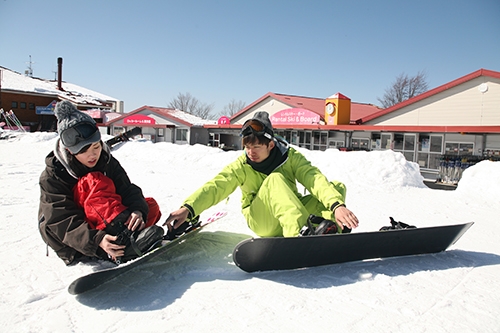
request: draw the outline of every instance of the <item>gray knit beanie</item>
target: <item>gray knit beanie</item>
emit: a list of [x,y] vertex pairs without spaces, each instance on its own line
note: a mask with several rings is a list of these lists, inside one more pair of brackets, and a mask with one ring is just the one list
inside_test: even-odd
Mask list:
[[252,118],[252,120],[256,120],[263,124],[265,132],[271,134],[269,135],[274,136],[273,129],[269,116],[268,112],[264,111],[259,111],[255,113],[255,114]]
[[[267,137],[268,139],[272,140],[274,136],[272,125],[269,119],[269,114],[265,111],[257,111],[252,118],[247,120],[243,125],[240,134],[241,137],[246,137],[247,135],[254,134],[254,135]],[[250,122],[255,121],[261,124],[263,128],[262,129],[258,129]]]
[[74,155],[79,153],[82,149],[91,144],[101,140],[101,135],[93,118],[77,109],[73,104],[67,101],[62,101],[57,103],[54,111],[58,121],[57,125],[60,138],[62,145],[68,149]]

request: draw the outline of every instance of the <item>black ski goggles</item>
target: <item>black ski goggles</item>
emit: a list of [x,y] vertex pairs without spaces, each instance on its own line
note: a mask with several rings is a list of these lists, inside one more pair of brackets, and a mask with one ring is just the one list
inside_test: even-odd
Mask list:
[[260,122],[260,121],[252,119],[250,119],[245,122],[242,127],[240,134],[241,137],[245,137],[251,134],[253,134],[257,136],[264,136],[268,138],[268,139],[272,139],[272,136],[266,130],[266,129],[265,125]]
[[60,138],[64,146],[68,147],[72,147],[83,141],[87,140],[99,130],[95,124],[86,122],[83,122],[76,125],[65,130],[60,134]]

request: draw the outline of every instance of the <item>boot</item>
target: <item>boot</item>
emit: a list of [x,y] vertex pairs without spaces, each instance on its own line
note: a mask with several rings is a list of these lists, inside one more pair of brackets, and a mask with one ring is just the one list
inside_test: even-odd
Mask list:
[[125,252],[123,257],[117,259],[117,264],[124,263],[130,260],[137,258],[161,245],[161,241],[163,240],[164,231],[162,227],[155,225],[153,225],[138,232],[134,232],[130,237],[130,244],[125,248]]
[[315,235],[333,234],[337,233],[338,229],[336,223],[330,220],[327,220],[323,218],[318,216],[310,215],[309,218],[310,223],[315,224],[317,225],[313,233]]
[[319,216],[316,216],[311,214],[308,219],[307,224],[308,222],[308,227],[305,229],[303,228],[300,233],[302,236],[311,235],[315,235],[334,234],[338,232],[338,227],[336,223],[330,220],[327,220]]

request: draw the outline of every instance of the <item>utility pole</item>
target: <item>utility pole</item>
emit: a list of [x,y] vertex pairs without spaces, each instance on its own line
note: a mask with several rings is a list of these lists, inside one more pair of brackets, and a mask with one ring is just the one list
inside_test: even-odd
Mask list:
[[25,75],[32,77],[33,75],[32,63],[33,64],[35,63],[31,61],[31,55],[29,55],[29,59],[30,59],[28,63],[27,61],[28,67],[29,68],[25,71]]

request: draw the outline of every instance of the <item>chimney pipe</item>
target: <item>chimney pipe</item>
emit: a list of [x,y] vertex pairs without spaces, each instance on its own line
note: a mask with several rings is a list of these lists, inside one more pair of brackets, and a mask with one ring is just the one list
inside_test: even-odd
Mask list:
[[57,60],[58,66],[58,81],[57,86],[58,90],[59,90],[63,91],[62,84],[62,66],[63,60],[60,56]]

